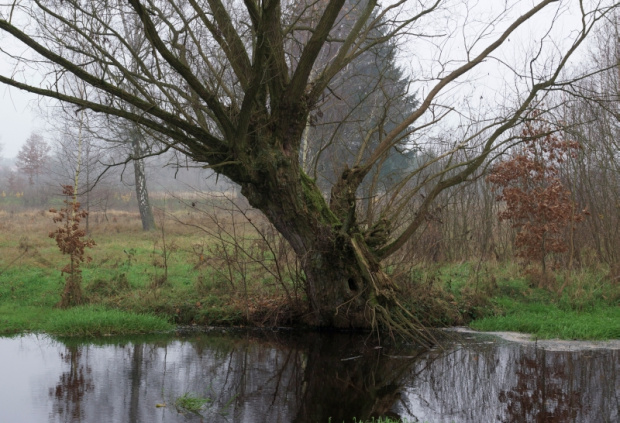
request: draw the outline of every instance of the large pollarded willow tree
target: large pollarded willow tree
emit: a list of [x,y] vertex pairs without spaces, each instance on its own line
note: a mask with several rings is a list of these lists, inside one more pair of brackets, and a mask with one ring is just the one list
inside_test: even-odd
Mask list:
[[[382,269],[382,261],[401,249],[426,220],[432,203],[442,191],[468,180],[508,138],[508,133],[543,94],[559,82],[561,70],[598,20],[615,6],[577,4],[577,26],[571,33],[559,34],[570,41],[551,43],[551,30],[520,44],[534,45],[534,53],[523,55],[523,65],[505,63],[502,47],[536,16],[544,12],[549,30],[571,1],[543,0],[532,6],[529,2],[489,2],[487,12],[473,13],[466,0],[387,0],[380,3],[375,0],[31,0],[0,5],[0,21],[4,58],[15,61],[15,72],[0,76],[2,83],[96,112],[128,120],[162,139],[168,149],[174,149],[236,182],[252,206],[262,211],[300,256],[307,281],[307,297],[315,325],[341,327],[369,327],[380,323],[409,334],[417,329],[398,302],[396,285]],[[299,158],[315,133],[313,110],[335,91],[331,85],[360,58],[384,45],[402,49],[404,56],[421,65],[413,72],[419,85],[416,106],[386,127],[388,109],[377,103],[377,124],[365,132],[348,131],[347,148],[352,149],[351,160],[343,160],[329,191],[320,189]],[[374,183],[384,208],[360,220],[360,188],[397,145],[411,143],[453,114],[459,117],[448,122],[470,122],[452,133],[452,148],[420,156],[409,172],[402,172],[387,192]],[[496,107],[476,122],[472,110],[460,109],[448,93],[478,67],[495,60],[515,75],[513,107]],[[553,56],[543,54],[549,45],[553,45]],[[17,45],[18,56],[8,47]],[[75,87],[86,85],[85,93]],[[377,82],[373,89],[385,88]]]

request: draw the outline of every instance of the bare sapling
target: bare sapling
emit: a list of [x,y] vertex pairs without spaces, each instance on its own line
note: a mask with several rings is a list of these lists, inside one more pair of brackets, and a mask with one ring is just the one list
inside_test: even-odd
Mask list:
[[[160,267],[164,269],[164,274],[160,276],[154,276],[151,286],[153,288],[161,288],[168,280],[168,274],[170,258],[173,253],[177,251],[178,247],[174,241],[170,242],[166,236],[166,201],[164,197],[164,208],[158,211],[159,229],[160,227],[161,236],[156,238],[154,244],[153,254],[161,256],[161,261],[157,260],[152,261],[156,267]],[[159,242],[161,240],[161,252],[156,252],[156,248]]]

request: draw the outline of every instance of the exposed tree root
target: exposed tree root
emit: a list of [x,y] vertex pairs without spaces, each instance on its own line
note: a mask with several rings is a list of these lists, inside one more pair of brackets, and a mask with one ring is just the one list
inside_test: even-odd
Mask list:
[[370,313],[371,326],[373,330],[386,330],[392,337],[399,335],[429,347],[437,344],[437,340],[423,324],[398,301],[397,296],[398,288],[387,274],[381,270],[380,266],[362,241],[352,237],[351,242],[357,262],[369,289],[367,307]]

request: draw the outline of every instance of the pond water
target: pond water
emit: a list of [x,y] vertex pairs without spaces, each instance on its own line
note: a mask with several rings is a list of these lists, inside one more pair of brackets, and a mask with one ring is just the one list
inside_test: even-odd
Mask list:
[[[0,422],[330,422],[340,422],[380,415],[402,418],[412,422],[620,422],[620,349],[610,348],[564,349],[541,344],[509,342],[499,338],[466,333],[453,333],[439,348],[426,350],[411,346],[377,348],[372,338],[363,335],[278,332],[216,332],[120,338],[105,338],[87,341],[54,339],[43,334],[0,338]],[[210,399],[199,415],[175,408],[176,399],[188,392]]]

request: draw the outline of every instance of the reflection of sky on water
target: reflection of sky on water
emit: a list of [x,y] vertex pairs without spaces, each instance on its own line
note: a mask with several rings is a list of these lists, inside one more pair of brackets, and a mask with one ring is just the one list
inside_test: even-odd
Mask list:
[[[408,353],[389,354],[348,338],[302,337],[295,340],[276,336],[269,339],[241,336],[192,336],[187,338],[161,337],[148,341],[116,341],[103,345],[64,345],[45,336],[28,336],[0,339],[0,422],[193,422],[295,422],[325,421],[336,413],[361,418],[360,413],[383,413],[390,408],[411,421],[448,422],[512,422],[519,421],[572,422],[619,421],[620,373],[620,350],[573,351],[546,351],[539,348],[475,337],[462,344],[447,345],[444,351],[430,351],[413,360]],[[214,403],[201,415],[179,414],[173,405],[175,398],[187,392],[196,393],[210,398]],[[156,408],[158,403],[167,403],[167,408]],[[354,360],[341,360],[348,357],[361,357]]]
[[34,422],[41,421],[42,416],[47,416],[48,409],[47,398],[47,386],[41,386],[41,380],[54,380],[62,370],[62,363],[59,359],[59,352],[65,348],[45,336],[30,335],[26,337],[6,338],[0,337],[0,422]]

